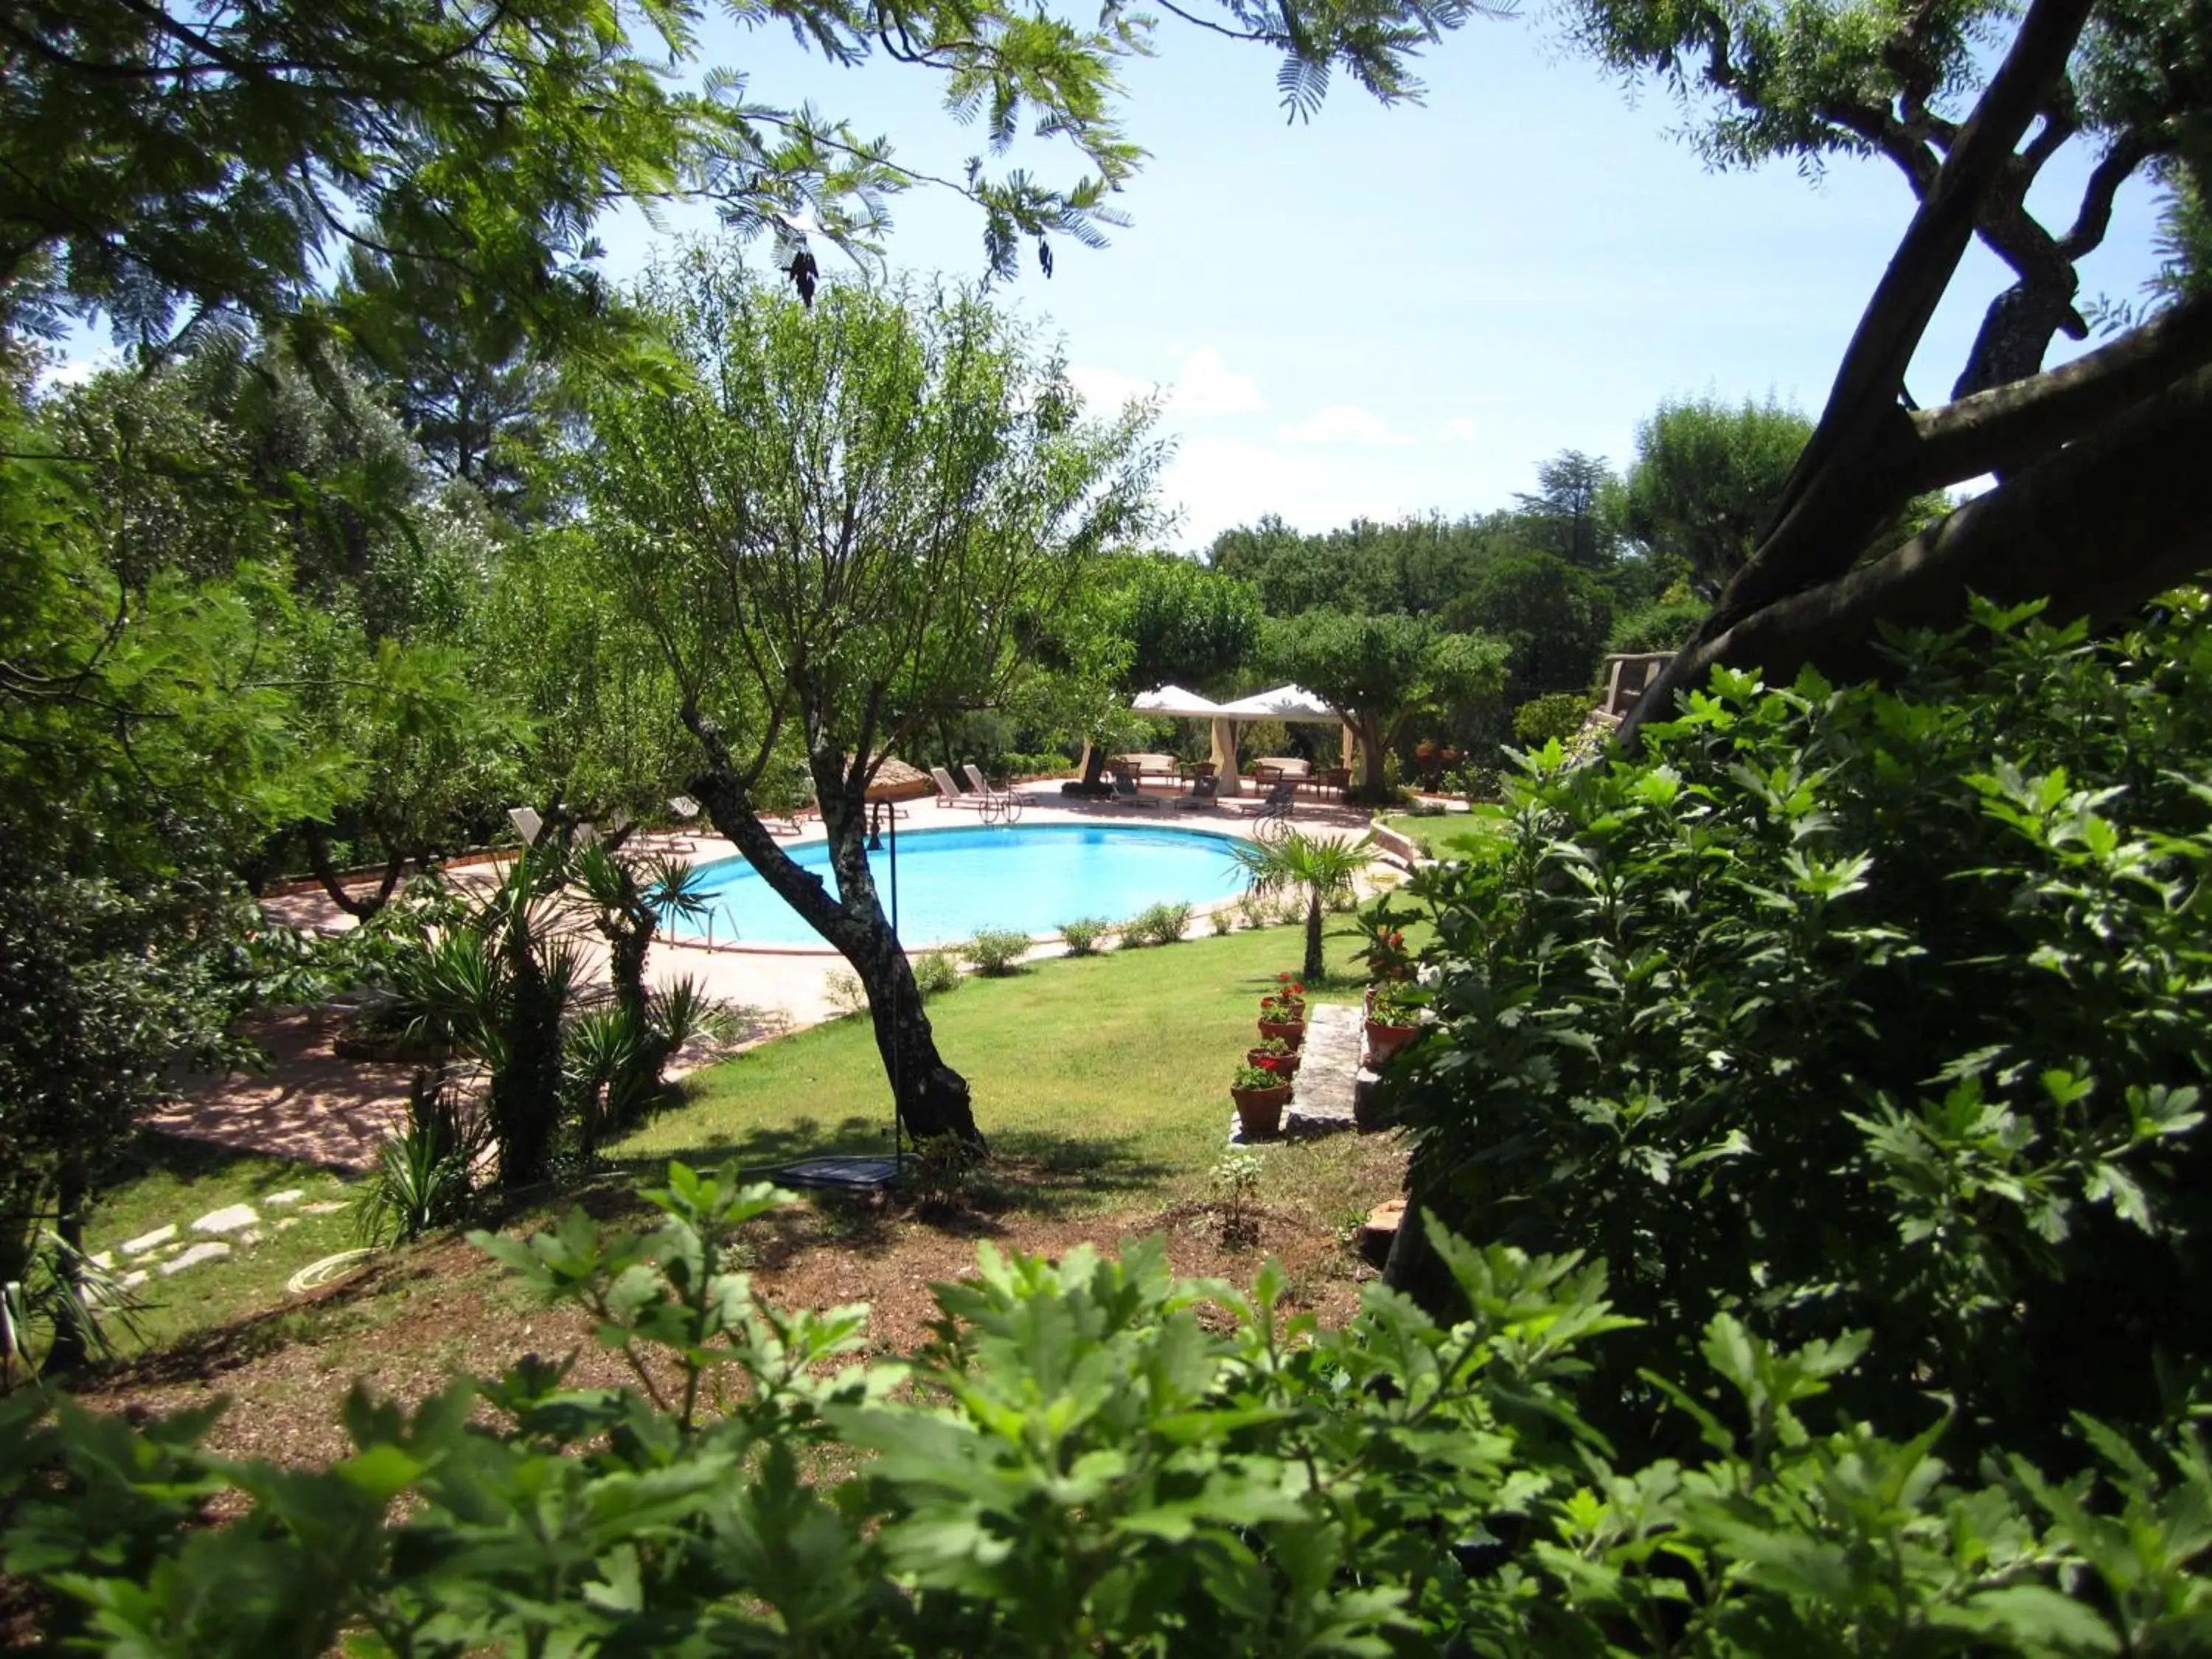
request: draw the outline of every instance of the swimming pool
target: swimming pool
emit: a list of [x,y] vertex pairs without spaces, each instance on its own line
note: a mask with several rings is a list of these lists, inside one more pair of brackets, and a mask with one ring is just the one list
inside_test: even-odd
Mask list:
[[[1079,916],[1119,921],[1156,902],[1204,903],[1232,896],[1241,887],[1230,837],[1203,831],[1131,826],[1048,825],[918,830],[898,836],[898,933],[910,947],[965,940],[984,927],[1047,934]],[[715,892],[712,916],[672,923],[678,938],[769,946],[823,945],[820,937],[738,857],[701,866],[704,887]],[[820,875],[835,893],[826,844],[817,842],[788,849],[799,866]],[[884,907],[890,912],[888,838],[870,857]]]

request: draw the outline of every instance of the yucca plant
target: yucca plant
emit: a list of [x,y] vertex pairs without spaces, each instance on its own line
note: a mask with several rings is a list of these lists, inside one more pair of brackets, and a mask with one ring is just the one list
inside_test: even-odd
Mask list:
[[1324,974],[1322,912],[1328,907],[1349,902],[1355,893],[1358,876],[1374,856],[1366,842],[1355,843],[1292,831],[1277,842],[1243,842],[1231,849],[1255,897],[1301,893],[1306,903],[1304,976],[1317,982]]
[[354,1231],[362,1243],[373,1248],[411,1242],[463,1218],[474,1190],[474,1167],[485,1141],[481,1127],[465,1117],[456,1094],[433,1073],[419,1073],[410,1093],[408,1126],[383,1142],[376,1170],[362,1184],[353,1211]]
[[148,1306],[117,1273],[104,1267],[50,1229],[43,1229],[34,1240],[24,1278],[0,1285],[0,1390],[13,1386],[16,1364],[34,1375],[40,1368],[32,1354],[51,1355],[58,1332],[72,1332],[77,1340],[70,1348],[91,1358],[108,1358],[116,1353],[110,1322],[136,1340],[143,1334],[136,1316]]

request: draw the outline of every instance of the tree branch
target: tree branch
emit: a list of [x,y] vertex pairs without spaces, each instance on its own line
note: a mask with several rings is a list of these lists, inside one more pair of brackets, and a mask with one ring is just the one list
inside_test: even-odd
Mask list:
[[2212,361],[2212,295],[2189,300],[2108,345],[2039,375],[1911,415],[1910,446],[1899,455],[1896,491],[1905,495],[1995,471],[2015,471]]

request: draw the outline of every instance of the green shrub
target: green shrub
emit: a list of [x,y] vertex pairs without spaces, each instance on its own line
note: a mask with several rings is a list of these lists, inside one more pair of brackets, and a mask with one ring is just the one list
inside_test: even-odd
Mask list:
[[465,1116],[455,1093],[434,1081],[421,1080],[410,1091],[408,1124],[382,1142],[377,1166],[362,1183],[354,1200],[352,1220],[359,1243],[372,1248],[415,1242],[431,1231],[456,1224],[465,1216],[473,1194],[472,1170],[485,1143],[482,1130]]
[[1032,945],[1029,935],[1017,931],[988,929],[981,931],[961,948],[961,955],[973,966],[984,975],[996,976],[1011,974]]
[[1233,931],[1236,924],[1236,912],[1228,905],[1217,905],[1207,912],[1207,919],[1212,933],[1217,937],[1226,936]]
[[1073,956],[1086,956],[1096,952],[1112,932],[1112,925],[1103,918],[1079,918],[1061,924],[1060,933],[1068,953]]
[[1339,1329],[1288,1314],[1280,1266],[1264,1267],[1249,1291],[1172,1278],[1158,1238],[1050,1259],[982,1248],[975,1273],[935,1286],[939,1336],[908,1364],[872,1362],[866,1309],[778,1310],[757,1297],[742,1231],[788,1196],[672,1165],[652,1230],[601,1234],[581,1215],[528,1241],[475,1235],[538,1295],[592,1326],[638,1382],[577,1387],[568,1362],[525,1356],[498,1378],[457,1382],[410,1410],[358,1390],[346,1406],[347,1460],[317,1470],[204,1451],[210,1410],[133,1428],[33,1389],[0,1399],[0,1555],[51,1595],[39,1634],[57,1648],[302,1659],[331,1652],[964,1654],[1598,1654],[1708,1659],[1751,1653],[2017,1656],[2189,1652],[2200,1642],[2212,1587],[2200,1571],[2212,1465],[2194,1431],[2099,1438],[2094,1474],[2061,1485],[2021,1461],[1963,1481],[1928,1453],[1825,1410],[1861,1344],[1779,1351],[1724,1314],[1704,1330],[1693,1369],[1666,1378],[1706,1443],[1687,1463],[1640,1467],[1611,1455],[1584,1423],[1591,1356],[1644,1340],[1610,1309],[1601,1267],[1430,1236],[1470,1316],[1443,1328],[1402,1297],[1372,1293]]
[[962,976],[958,959],[951,950],[928,951],[911,959],[911,966],[919,992],[925,998],[952,991],[958,988]]
[[1695,600],[1659,601],[1618,617],[1605,646],[1607,654],[1638,654],[1674,651],[1682,646],[1703,622],[1710,607]]
[[848,969],[840,968],[830,970],[823,978],[824,994],[831,1006],[841,1015],[850,1015],[865,1010],[869,1005],[866,990],[858,975]]
[[1193,907],[1187,903],[1161,903],[1151,905],[1121,926],[1120,930],[1125,946],[1147,944],[1162,945],[1176,942],[1185,936],[1194,915]]
[[[1903,645],[1894,688],[1833,689],[1808,674],[1787,690],[1720,672],[1673,725],[1647,729],[1645,756],[1576,769],[1552,747],[1510,789],[1498,848],[1487,863],[1423,872],[1408,887],[1435,907],[1444,1032],[1416,1057],[1395,1109],[1417,1129],[1413,1182],[1443,1216],[1535,1249],[1584,1250],[1613,1263],[1622,1310],[1652,1322],[1654,1345],[1635,1364],[1678,1371],[1723,1312],[1789,1346],[1874,1331],[1875,1350],[1836,1390],[1844,1407],[1899,1435],[1926,1427],[1938,1398],[1954,1402],[1953,1456],[1995,1443],[2051,1460],[2075,1456],[2069,1410],[2145,1425],[2166,1409],[2162,1382],[2212,1359],[2212,1153],[2198,1092],[2212,1058],[2204,884],[2212,854],[2212,634],[2203,595],[2185,596],[2140,630],[2101,642],[1983,608],[1968,640],[1918,638]],[[1603,1425],[1632,1445],[1665,1407],[1625,1360],[1595,1397],[1620,1402]]]
[[1540,746],[1555,738],[1564,741],[1580,731],[1592,713],[1593,704],[1589,697],[1577,693],[1562,692],[1539,696],[1520,704],[1514,713],[1513,728],[1516,739],[1524,746]]

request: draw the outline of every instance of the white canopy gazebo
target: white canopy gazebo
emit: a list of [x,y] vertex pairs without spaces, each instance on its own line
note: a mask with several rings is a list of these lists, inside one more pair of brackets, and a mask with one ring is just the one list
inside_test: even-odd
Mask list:
[[1315,723],[1337,726],[1340,732],[1340,763],[1348,769],[1352,764],[1354,733],[1340,715],[1316,696],[1293,684],[1285,684],[1219,706],[1213,732],[1213,758],[1223,781],[1223,793],[1236,793],[1237,726],[1256,721],[1271,720],[1291,723]]

